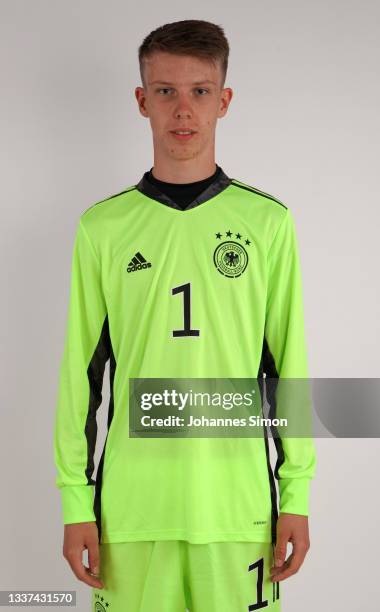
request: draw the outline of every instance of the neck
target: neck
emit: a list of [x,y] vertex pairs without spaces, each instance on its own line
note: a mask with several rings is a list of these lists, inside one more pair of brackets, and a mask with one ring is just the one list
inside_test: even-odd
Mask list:
[[212,159],[205,163],[194,165],[194,160],[181,160],[181,162],[174,165],[163,163],[155,159],[152,170],[153,177],[161,181],[180,184],[187,183],[191,183],[203,180],[214,174],[217,168],[216,161]]

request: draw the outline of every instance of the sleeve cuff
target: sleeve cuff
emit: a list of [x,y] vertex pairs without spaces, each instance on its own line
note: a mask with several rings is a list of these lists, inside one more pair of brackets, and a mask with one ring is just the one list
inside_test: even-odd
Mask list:
[[80,485],[76,486],[64,486],[60,489],[62,505],[63,523],[65,524],[96,521],[93,507],[94,501],[94,485]]
[[308,516],[309,514],[309,497],[310,479],[306,478],[288,478],[284,479],[279,479],[278,481],[280,497],[280,513],[287,513],[298,514]]

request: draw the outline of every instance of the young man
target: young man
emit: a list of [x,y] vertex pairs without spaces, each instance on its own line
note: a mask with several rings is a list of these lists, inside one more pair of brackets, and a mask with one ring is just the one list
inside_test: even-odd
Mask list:
[[[310,439],[275,439],[278,456],[274,475],[270,466],[268,437],[139,438],[129,436],[129,381],[133,378],[220,378],[307,377],[300,267],[294,223],[289,209],[275,197],[228,176],[215,161],[215,130],[218,119],[226,115],[233,93],[225,84],[229,47],[222,28],[206,21],[190,20],[166,24],[148,35],[138,50],[142,85],[134,90],[140,113],[150,121],[153,137],[154,165],[135,185],[87,208],[79,219],[73,253],[71,290],[65,347],[61,365],[55,429],[55,456],[65,524],[64,555],[77,578],[92,587],[94,611],[169,612],[242,612],[264,608],[280,611],[280,582],[299,570],[309,547],[308,520],[309,483],[315,468],[315,449]],[[101,402],[104,367],[110,359],[110,398],[107,436],[94,482],[94,452],[97,432],[96,411]],[[88,549],[89,569],[82,562],[82,550]],[[278,479],[280,498],[279,514],[274,476]],[[293,544],[292,554],[286,559],[288,541]]]

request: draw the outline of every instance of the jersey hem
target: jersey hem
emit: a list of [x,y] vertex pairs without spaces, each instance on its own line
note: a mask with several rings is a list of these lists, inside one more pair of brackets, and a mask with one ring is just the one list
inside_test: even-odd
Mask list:
[[209,534],[205,534],[201,532],[189,532],[181,530],[160,530],[156,531],[130,532],[116,532],[102,533],[101,538],[101,543],[113,543],[129,541],[158,540],[184,540],[191,543],[200,544],[220,541],[246,541],[268,543],[272,541],[271,535],[266,531],[249,531],[227,532],[213,532]]

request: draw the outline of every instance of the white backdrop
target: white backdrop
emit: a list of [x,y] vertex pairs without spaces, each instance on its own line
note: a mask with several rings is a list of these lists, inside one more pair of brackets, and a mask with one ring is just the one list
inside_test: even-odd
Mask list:
[[[226,84],[235,90],[228,115],[218,123],[216,160],[227,174],[279,197],[294,213],[300,245],[310,369],[312,377],[379,377],[379,267],[380,187],[378,175],[379,145],[379,3],[336,0],[272,2],[202,2],[195,0],[183,11],[176,2],[163,0],[150,6],[113,0],[0,0],[1,124],[1,183],[2,361],[0,457],[2,472],[0,589],[77,589],[78,610],[87,610],[91,589],[76,579],[62,556],[63,530],[53,462],[52,433],[59,362],[63,346],[74,230],[80,214],[92,204],[135,183],[153,163],[150,123],[139,114],[133,92],[139,81],[137,49],[145,35],[160,24],[179,19],[202,18],[223,25],[232,50]],[[379,439],[317,440],[318,464],[312,487],[310,526],[311,548],[299,573],[282,583],[283,612],[355,612],[378,607],[380,584],[378,573]],[[108,393],[105,393],[99,442],[102,446]]]

